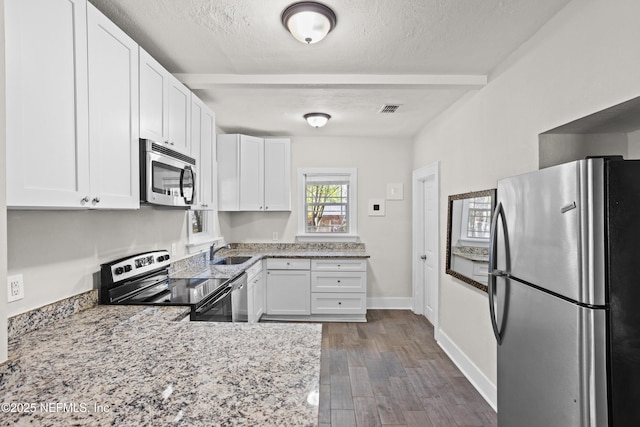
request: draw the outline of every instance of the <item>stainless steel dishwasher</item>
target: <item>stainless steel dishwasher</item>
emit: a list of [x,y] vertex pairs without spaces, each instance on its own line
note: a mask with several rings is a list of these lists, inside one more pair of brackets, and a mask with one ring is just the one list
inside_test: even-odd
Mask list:
[[231,294],[232,314],[232,322],[248,322],[248,295],[247,274],[243,273],[230,283],[232,290]]

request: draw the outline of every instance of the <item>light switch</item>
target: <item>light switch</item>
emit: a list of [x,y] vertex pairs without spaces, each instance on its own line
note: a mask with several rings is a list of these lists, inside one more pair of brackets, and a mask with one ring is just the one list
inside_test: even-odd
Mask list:
[[387,185],[387,190],[386,199],[389,200],[403,200],[403,183],[390,183],[388,184]]

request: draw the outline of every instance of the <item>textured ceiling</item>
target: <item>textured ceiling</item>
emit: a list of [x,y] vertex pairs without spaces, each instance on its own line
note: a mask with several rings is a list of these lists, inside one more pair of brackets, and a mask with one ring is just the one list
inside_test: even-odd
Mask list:
[[[411,137],[433,118],[470,90],[481,88],[489,72],[534,33],[570,0],[324,0],[337,14],[338,25],[322,42],[307,46],[295,40],[281,24],[280,15],[293,0],[89,0],[217,112],[217,125],[227,132],[241,132],[259,135],[283,135],[382,136]],[[303,123],[302,114],[319,110],[333,116],[326,128],[314,129]],[[377,113],[384,103],[401,104],[396,113],[384,115]]]

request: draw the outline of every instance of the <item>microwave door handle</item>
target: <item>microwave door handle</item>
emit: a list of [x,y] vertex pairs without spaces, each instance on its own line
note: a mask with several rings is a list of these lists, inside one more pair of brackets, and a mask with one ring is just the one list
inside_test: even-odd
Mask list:
[[190,171],[191,171],[192,181],[192,193],[191,200],[189,204],[193,204],[192,205],[196,203],[196,174],[194,170],[189,167]]
[[[186,204],[194,204],[195,200],[195,173],[190,166],[187,166],[181,170],[180,177],[180,189],[181,195],[184,199]],[[187,169],[191,175],[192,179],[192,192],[191,199],[187,200],[184,190],[184,180],[185,174]]]

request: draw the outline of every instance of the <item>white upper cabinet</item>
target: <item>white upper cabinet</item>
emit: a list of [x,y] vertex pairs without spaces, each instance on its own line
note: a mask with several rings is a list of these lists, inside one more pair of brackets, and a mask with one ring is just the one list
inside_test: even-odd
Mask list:
[[138,45],[93,6],[88,4],[89,121],[91,205],[112,208],[139,208],[139,137],[138,114]]
[[239,203],[239,209],[242,211],[256,211],[264,209],[264,139],[243,135],[240,137],[240,156]]
[[215,113],[193,94],[191,100],[191,156],[197,159],[197,168],[199,188],[197,190],[197,204],[191,209],[204,210],[215,210],[215,188],[214,184],[215,170]]
[[287,211],[291,211],[291,143],[289,138],[266,138],[264,142],[264,202],[266,210]]
[[167,119],[168,113],[166,113],[168,100],[168,73],[157,61],[141,48],[139,50],[139,69],[140,111],[139,115],[140,119],[140,137],[146,139],[151,139],[158,142],[168,142],[168,126]]
[[113,24],[84,0],[9,0],[5,2],[7,91],[7,206],[17,208],[135,208],[139,207],[138,170],[138,92],[137,45]]
[[6,73],[6,113],[7,141],[6,145],[7,203],[8,207],[80,207],[89,195],[89,162],[86,0],[5,0]]
[[190,116],[191,104],[190,100],[191,94],[188,88],[181,83],[144,50],[140,47],[140,137],[153,140],[159,142],[163,142],[172,148],[186,153],[190,152],[190,133],[191,127]]
[[169,75],[168,80],[168,106],[167,110],[168,138],[169,144],[181,151],[190,152],[190,120],[191,92],[187,87],[176,79],[173,75]]
[[290,170],[291,166],[290,140],[285,138],[270,138],[266,139],[237,134],[223,134],[218,136],[217,144],[218,162],[218,208],[222,211],[287,211],[291,209],[290,202]]

